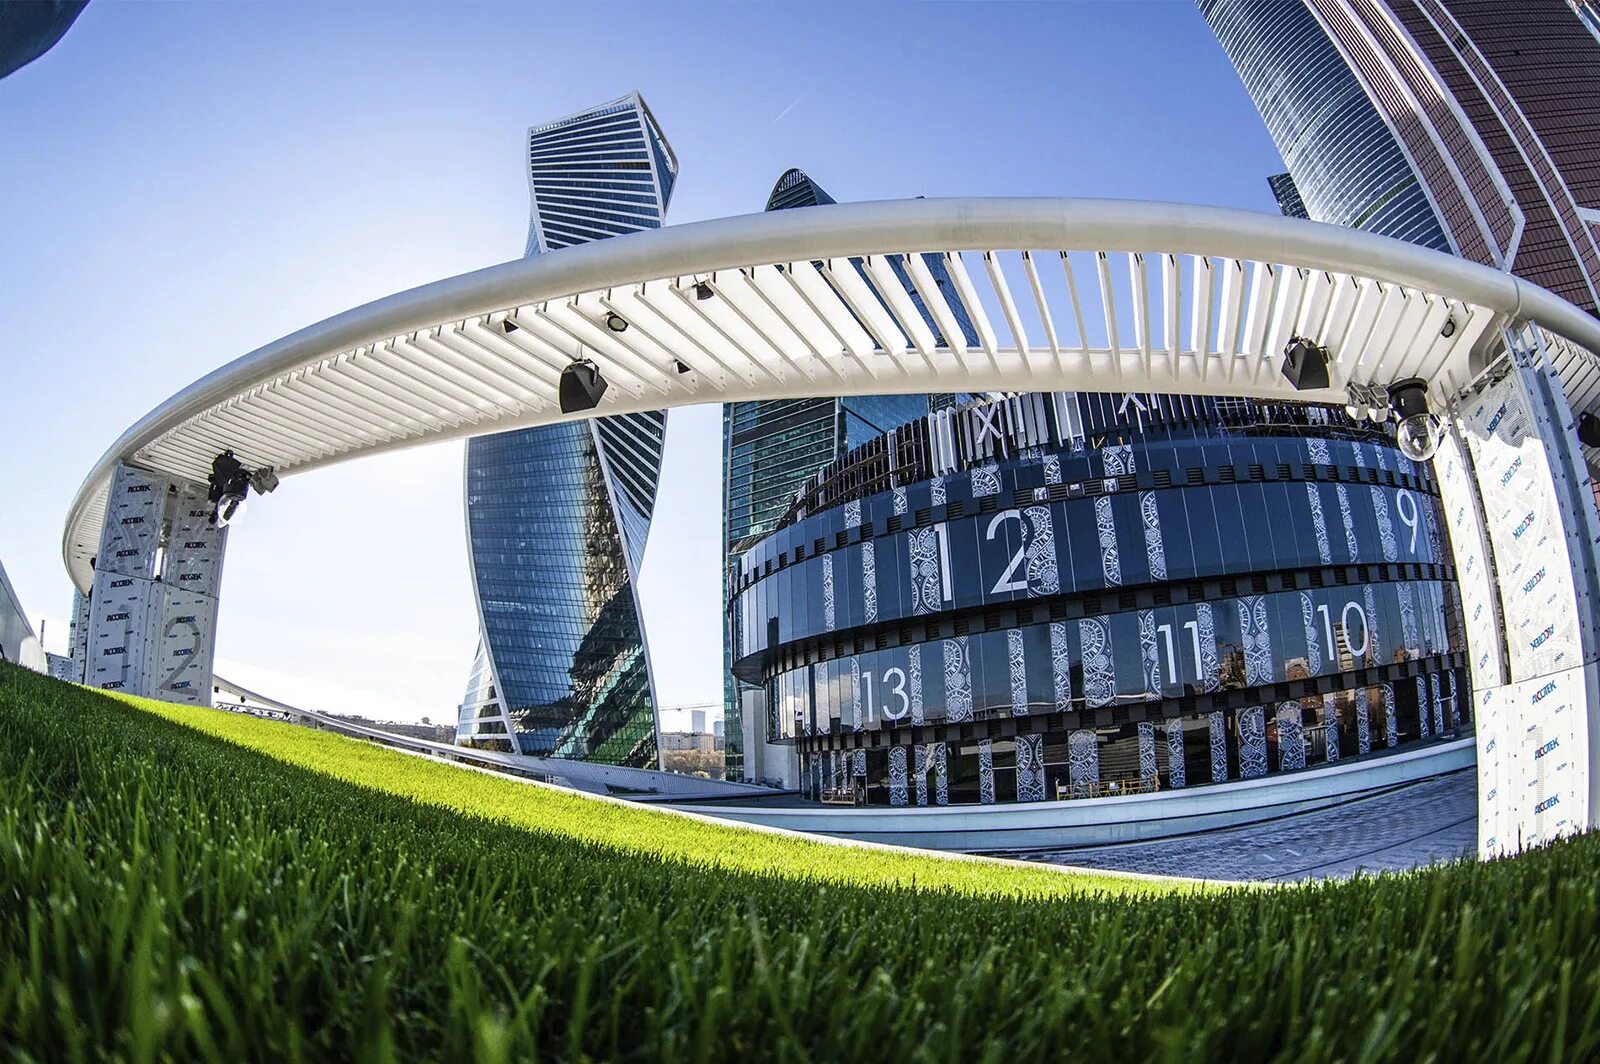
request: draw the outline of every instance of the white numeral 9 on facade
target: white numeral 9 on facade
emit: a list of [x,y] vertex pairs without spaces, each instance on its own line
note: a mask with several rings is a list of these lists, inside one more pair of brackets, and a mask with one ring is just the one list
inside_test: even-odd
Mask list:
[[1407,526],[1410,531],[1410,551],[1414,557],[1416,551],[1418,530],[1419,524],[1419,512],[1417,503],[1412,493],[1406,489],[1400,489],[1397,494],[1396,507],[1401,523]]

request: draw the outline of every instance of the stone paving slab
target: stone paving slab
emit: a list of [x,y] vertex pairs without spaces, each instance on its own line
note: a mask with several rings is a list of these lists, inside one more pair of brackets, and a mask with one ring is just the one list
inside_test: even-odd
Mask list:
[[1092,868],[1211,879],[1289,882],[1312,879],[1345,878],[1360,872],[1408,871],[1420,866],[1475,855],[1477,846],[1476,771],[1465,770],[1322,810],[1258,824],[1151,842],[1061,850],[1016,852],[1006,856]]

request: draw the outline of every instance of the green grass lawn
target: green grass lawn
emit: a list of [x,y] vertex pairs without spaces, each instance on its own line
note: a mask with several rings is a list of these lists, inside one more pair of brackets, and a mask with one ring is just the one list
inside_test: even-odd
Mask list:
[[644,806],[602,801],[557,788],[536,786],[395,751],[367,742],[236,713],[118,696],[121,701],[194,730],[327,777],[475,817],[637,855],[724,869],[855,886],[914,887],[987,895],[1058,896],[1092,891],[1145,892],[1181,889],[1185,884],[994,861],[978,861],[846,846],[714,823]]
[[1508,861],[1299,888],[1212,891],[829,846],[572,797],[269,721],[121,701],[0,665],[0,1057],[24,1060],[464,1059],[1103,1060],[1593,1060],[1600,1052],[1600,838],[1585,837]]

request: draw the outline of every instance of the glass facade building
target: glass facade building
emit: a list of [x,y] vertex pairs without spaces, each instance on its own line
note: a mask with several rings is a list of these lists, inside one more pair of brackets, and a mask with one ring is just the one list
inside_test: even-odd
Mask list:
[[[465,503],[470,561],[481,626],[481,639],[458,721],[458,742],[508,749],[531,756],[578,759],[635,767],[656,767],[659,762],[657,716],[636,586],[654,507],[665,431],[665,413],[649,412],[560,424],[470,439],[466,447]],[[641,96],[632,95],[529,130],[526,143],[531,203],[527,255],[612,236],[660,226],[678,173],[676,158]]]
[[[773,530],[801,484],[832,460],[886,431],[953,403],[955,396],[891,395],[752,401],[725,404],[723,412],[725,575],[730,576],[742,551]],[[740,683],[731,672],[730,641],[724,638],[726,776],[731,779],[756,778],[761,770],[747,763],[743,707],[746,702],[759,701],[761,692]],[[801,169],[789,169],[775,183],[765,208],[769,211],[833,204],[836,200]],[[956,296],[941,256],[928,255],[923,258],[935,283],[947,291],[955,319],[971,344],[977,344],[976,333],[960,300]],[[916,290],[899,256],[890,258],[891,269],[942,344],[942,335]],[[862,277],[872,289],[871,276],[858,266]]]
[[1369,756],[1459,732],[1469,703],[1462,619],[1451,554],[1430,470],[1401,456],[1388,431],[1327,408],[1237,400],[1054,393],[1024,395],[930,415],[854,450],[807,482],[775,531],[742,555],[731,583],[734,670],[743,682],[764,686],[768,733],[798,747],[802,792],[814,798],[892,805],[1010,802],[1142,792],[1238,780]]
[[1281,173],[1269,176],[1268,183],[1283,216],[1305,219],[1309,218],[1306,208],[1290,173]]
[[1242,79],[1298,185],[1311,218],[1407,239],[1524,277],[1594,314],[1600,312],[1600,115],[1600,54],[1591,5],[1560,0],[1198,0],[1199,6]]
[[1311,219],[1375,232],[1446,252],[1452,247],[1424,189],[1399,143],[1315,15],[1301,0],[1197,0],[1200,10],[1226,52],[1261,115],[1290,173]]

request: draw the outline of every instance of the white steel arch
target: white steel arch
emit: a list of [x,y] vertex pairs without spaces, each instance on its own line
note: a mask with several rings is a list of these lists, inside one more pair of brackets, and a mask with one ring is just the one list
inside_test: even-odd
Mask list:
[[[229,446],[251,467],[272,466],[283,476],[378,451],[565,420],[554,398],[561,368],[578,356],[595,360],[611,385],[596,416],[716,401],[843,394],[1004,390],[1127,390],[1343,401],[1347,382],[1384,384],[1412,375],[1430,380],[1436,401],[1452,397],[1504,350],[1503,328],[1528,321],[1546,329],[1555,366],[1575,412],[1600,406],[1600,323],[1543,289],[1491,268],[1358,231],[1270,215],[1201,206],[1088,199],[949,199],[846,204],[728,218],[619,237],[494,266],[403,292],[329,318],[237,359],[182,390],[130,427],[101,458],[77,492],[66,525],[62,552],[76,587],[88,590],[113,470],[121,463],[203,482],[214,454]],[[1326,346],[1333,361],[1328,390],[1295,392],[1277,370],[1284,343],[1298,333]],[[940,346],[890,264],[898,254],[948,346]],[[954,291],[937,286],[921,258],[911,252],[943,255]],[[949,308],[955,298],[966,307],[979,341],[969,347]],[[629,323],[623,332],[606,328],[612,313]]]

